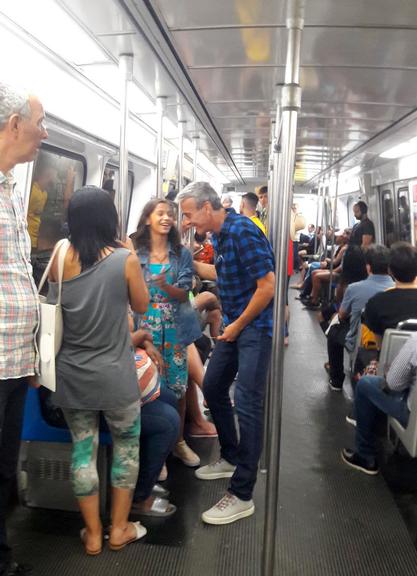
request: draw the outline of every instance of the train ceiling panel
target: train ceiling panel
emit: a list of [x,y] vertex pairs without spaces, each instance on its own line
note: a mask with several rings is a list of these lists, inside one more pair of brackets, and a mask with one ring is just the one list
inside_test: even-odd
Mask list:
[[[414,109],[417,90],[417,53],[414,46],[417,36],[417,3],[413,0],[398,0],[393,8],[392,0],[307,0],[301,60],[302,107],[298,129],[298,162],[305,165],[304,178],[308,179],[356,148],[363,145]],[[202,0],[151,0],[153,7],[200,95],[232,156],[237,159],[236,146],[252,159],[254,172],[267,174],[268,154],[258,154],[269,149],[270,134],[268,127],[274,118],[278,84],[283,81],[287,34],[285,27],[285,1],[243,0],[206,2]],[[307,156],[304,146],[311,146],[318,154]]]
[[[286,0],[122,0],[86,2],[82,0],[58,0],[94,37],[112,61],[116,62],[121,52],[130,51],[135,55],[134,73],[135,81],[154,103],[158,95],[168,96],[167,114],[173,125],[180,117],[186,119],[186,136],[200,135],[201,149],[222,172],[234,180],[267,177],[271,128],[279,95],[279,84],[283,83],[287,36],[285,25]],[[302,45],[300,82],[302,87],[302,109],[299,117],[297,151],[297,173],[301,182],[306,181],[359,147],[357,161],[367,160],[372,154],[363,147],[368,142],[380,141],[379,134],[395,124],[402,127],[401,119],[416,108],[417,80],[417,1],[411,0],[367,0],[307,0]]]
[[261,25],[269,24],[278,25],[285,25],[285,3],[274,0],[212,0],[208,2],[201,0],[159,0],[156,3],[170,29],[178,29],[223,27]]

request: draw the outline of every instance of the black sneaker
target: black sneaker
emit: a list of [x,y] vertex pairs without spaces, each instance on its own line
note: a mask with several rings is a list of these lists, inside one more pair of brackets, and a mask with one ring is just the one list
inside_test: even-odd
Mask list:
[[303,302],[305,309],[313,311],[317,311],[321,309],[321,307],[320,303],[315,303],[311,301],[307,301],[309,302]]
[[343,389],[343,383],[341,384],[334,382],[330,377],[328,383],[329,383],[329,387],[334,391],[342,391]]
[[378,466],[375,461],[372,465],[368,463],[354,451],[344,448],[341,452],[341,457],[344,462],[348,465],[366,474],[371,475],[378,475],[379,470]]

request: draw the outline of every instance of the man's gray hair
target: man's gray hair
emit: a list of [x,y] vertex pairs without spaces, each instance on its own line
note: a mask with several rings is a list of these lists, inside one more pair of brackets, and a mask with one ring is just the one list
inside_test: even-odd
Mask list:
[[189,184],[177,195],[176,200],[178,202],[191,198],[195,200],[197,208],[198,209],[202,208],[203,204],[208,201],[214,210],[218,210],[222,208],[219,196],[215,190],[206,182],[193,182]]
[[0,130],[2,130],[10,117],[14,114],[18,114],[25,118],[31,118],[31,110],[29,100],[29,94],[14,88],[6,83],[0,82]]

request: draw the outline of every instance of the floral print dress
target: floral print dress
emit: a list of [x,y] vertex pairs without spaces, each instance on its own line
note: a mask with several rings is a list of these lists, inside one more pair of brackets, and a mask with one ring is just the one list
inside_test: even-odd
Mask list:
[[[164,369],[161,379],[161,387],[170,388],[180,398],[184,396],[187,386],[188,378],[187,355],[187,347],[177,343],[175,316],[175,308],[177,301],[169,297],[167,293],[157,286],[152,284],[152,276],[160,274],[166,265],[160,264],[149,264],[150,278],[146,278],[150,295],[150,302],[146,313],[142,315],[140,324],[142,328],[148,331],[152,334],[154,344],[160,352],[164,361]],[[170,269],[166,273],[167,284],[173,284],[172,273]]]

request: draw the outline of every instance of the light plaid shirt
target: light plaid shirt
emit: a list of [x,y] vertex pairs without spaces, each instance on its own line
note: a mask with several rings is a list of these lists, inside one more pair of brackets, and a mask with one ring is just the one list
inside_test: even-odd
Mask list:
[[392,362],[386,377],[386,381],[389,389],[396,392],[400,392],[414,385],[414,381],[417,373],[417,333],[410,336],[400,350]]
[[24,377],[35,373],[36,357],[35,338],[39,318],[37,290],[32,275],[32,268],[30,260],[30,253],[31,247],[22,198],[16,190],[10,176],[6,176],[0,171],[0,380]]

